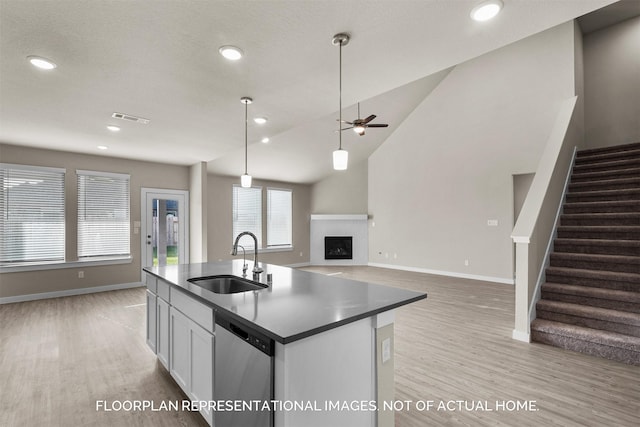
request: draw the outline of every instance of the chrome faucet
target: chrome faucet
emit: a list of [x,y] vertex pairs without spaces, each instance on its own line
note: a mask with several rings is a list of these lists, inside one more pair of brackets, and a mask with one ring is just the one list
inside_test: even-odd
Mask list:
[[[252,271],[255,275],[260,273],[264,270],[258,266],[258,244],[257,237],[252,232],[246,231],[241,233],[236,237],[231,254],[233,256],[237,255],[238,246],[239,239],[244,236],[248,235],[252,237],[254,241],[254,266]],[[243,250],[244,252],[244,247]]]
[[246,262],[246,252],[244,246],[240,245],[237,246],[241,249],[242,249],[243,253],[243,267],[242,269],[243,273],[243,277],[246,277],[247,274],[246,274],[248,267],[247,263]]

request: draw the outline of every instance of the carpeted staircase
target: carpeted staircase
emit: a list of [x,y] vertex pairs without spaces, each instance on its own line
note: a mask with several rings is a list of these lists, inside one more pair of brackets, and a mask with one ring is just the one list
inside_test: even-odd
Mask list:
[[546,280],[541,289],[541,297],[536,306],[537,317],[531,324],[531,340],[635,365],[640,365],[640,143],[619,146],[580,151],[577,155],[550,259],[550,265],[546,270]]

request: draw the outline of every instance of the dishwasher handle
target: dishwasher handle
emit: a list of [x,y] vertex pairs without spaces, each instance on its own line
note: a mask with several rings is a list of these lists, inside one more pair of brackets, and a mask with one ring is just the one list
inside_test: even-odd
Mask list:
[[233,332],[233,333],[246,341],[249,341],[249,333],[238,326],[230,322],[229,327],[230,331]]
[[243,325],[238,324],[225,317],[217,315],[216,318],[216,324],[221,327],[227,330],[231,333],[262,352],[270,356],[273,356],[275,352],[275,346],[273,340],[262,333],[254,330]]

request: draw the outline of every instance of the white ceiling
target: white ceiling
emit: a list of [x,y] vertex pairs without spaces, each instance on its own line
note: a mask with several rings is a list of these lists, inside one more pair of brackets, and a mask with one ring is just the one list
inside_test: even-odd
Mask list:
[[[240,103],[241,96],[253,97],[248,116],[267,116],[267,125],[249,124],[249,173],[256,178],[312,183],[331,173],[331,152],[337,148],[338,86],[338,48],[330,43],[334,33],[349,31],[352,40],[343,49],[343,118],[350,120],[357,117],[355,103],[361,101],[362,118],[376,113],[376,123],[390,123],[389,128],[368,130],[362,138],[350,132],[343,132],[343,145],[350,153],[350,163],[365,160],[433,88],[452,66],[615,2],[611,0],[504,0],[505,6],[498,18],[482,24],[471,20],[468,13],[480,0],[301,0],[225,1],[131,0],[127,1],[75,0],[0,0],[0,142],[13,144],[184,165],[207,161],[209,172],[239,176],[244,170],[244,105]],[[230,62],[218,55],[218,47],[229,43],[241,47],[246,55],[241,61]],[[36,54],[55,61],[59,67],[49,73],[31,67],[25,57]],[[151,119],[148,126],[110,118],[113,111]],[[107,131],[106,124],[117,124],[123,129],[118,134]],[[267,145],[259,142],[264,135],[272,139]],[[108,151],[98,151],[97,145],[108,145]]]

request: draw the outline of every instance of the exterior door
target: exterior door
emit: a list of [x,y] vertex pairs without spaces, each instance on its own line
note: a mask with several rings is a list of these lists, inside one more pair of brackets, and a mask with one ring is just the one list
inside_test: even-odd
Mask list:
[[162,266],[189,263],[188,250],[189,246],[188,235],[188,220],[189,216],[188,207],[188,191],[153,189],[143,188],[141,192],[142,202],[142,222],[141,226],[142,232],[142,267],[155,266]]

